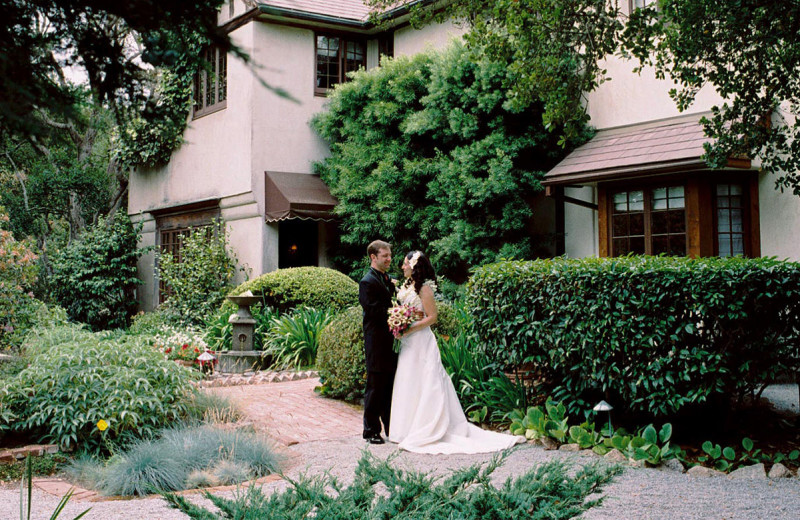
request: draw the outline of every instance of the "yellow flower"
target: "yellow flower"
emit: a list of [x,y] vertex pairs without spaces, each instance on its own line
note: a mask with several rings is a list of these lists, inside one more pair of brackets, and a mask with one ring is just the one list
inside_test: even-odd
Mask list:
[[97,424],[98,429],[101,431],[105,431],[108,427],[108,423],[104,420],[101,419]]

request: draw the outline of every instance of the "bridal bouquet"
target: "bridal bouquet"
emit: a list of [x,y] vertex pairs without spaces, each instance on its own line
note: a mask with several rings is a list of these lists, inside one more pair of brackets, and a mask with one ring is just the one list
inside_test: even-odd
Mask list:
[[397,304],[388,310],[388,322],[389,328],[395,338],[395,351],[399,351],[399,338],[417,319],[418,310],[413,306],[402,304]]

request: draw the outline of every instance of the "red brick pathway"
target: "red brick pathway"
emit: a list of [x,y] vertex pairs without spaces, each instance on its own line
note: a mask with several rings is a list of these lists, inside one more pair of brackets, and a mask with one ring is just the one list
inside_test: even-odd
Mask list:
[[319,385],[319,379],[314,378],[288,382],[211,388],[206,391],[229,397],[237,403],[248,420],[253,422],[257,430],[266,434],[286,446],[304,442],[335,439],[351,436],[360,435],[362,430],[362,412],[360,408],[335,400],[322,397],[314,392],[314,388]]

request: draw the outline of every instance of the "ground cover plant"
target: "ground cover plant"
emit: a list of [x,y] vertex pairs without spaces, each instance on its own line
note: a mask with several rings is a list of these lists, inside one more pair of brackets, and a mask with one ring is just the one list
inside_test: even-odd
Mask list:
[[[187,397],[198,374],[166,359],[163,354],[137,337],[108,332],[92,333],[73,325],[35,331],[28,336],[25,348],[29,365],[14,376],[0,383],[0,431],[24,433],[40,441],[57,443],[63,448],[81,447],[91,450],[106,450],[108,442],[126,443],[149,436],[187,414]],[[105,431],[99,430],[97,425],[102,420],[108,426]]]
[[182,425],[162,430],[155,439],[143,439],[115,452],[110,458],[104,461],[90,456],[81,457],[68,469],[68,473],[78,482],[107,495],[144,495],[159,491],[174,491],[200,487],[235,484],[269,474],[277,470],[279,460],[268,441],[262,436],[251,431],[245,431],[220,423],[206,423],[195,425]]
[[624,257],[607,259],[508,261],[478,268],[468,284],[467,302],[481,348],[493,359],[511,366],[531,362],[545,377],[540,392],[564,403],[569,414],[580,415],[603,397],[616,404],[618,411],[650,416],[667,416],[713,402],[724,410],[751,393],[756,396],[779,376],[800,370],[800,326],[800,264],[769,259],[711,258]]
[[356,519],[380,518],[411,519],[424,518],[432,520],[457,518],[470,519],[494,518],[511,520],[522,518],[573,519],[603,501],[594,497],[620,471],[617,467],[595,464],[577,468],[554,462],[543,464],[496,487],[491,482],[492,474],[502,462],[502,457],[497,457],[483,467],[475,466],[454,471],[451,475],[439,478],[422,473],[402,470],[392,465],[390,460],[380,460],[365,451],[358,464],[353,483],[346,485],[327,474],[314,477],[303,476],[296,480],[286,478],[290,485],[288,489],[267,496],[255,485],[232,500],[205,494],[221,512],[215,514],[202,507],[194,505],[181,495],[164,494],[169,503],[192,518],[206,520],[217,518],[277,518]]

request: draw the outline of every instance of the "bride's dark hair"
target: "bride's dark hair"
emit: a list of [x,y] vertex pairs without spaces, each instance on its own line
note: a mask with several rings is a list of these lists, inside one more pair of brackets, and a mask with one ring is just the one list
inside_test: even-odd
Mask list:
[[425,254],[420,251],[411,251],[404,257],[410,261],[415,254],[419,255],[416,263],[412,269],[412,273],[409,279],[414,285],[416,293],[419,294],[423,285],[426,280],[430,280],[435,281],[436,276],[434,269]]

